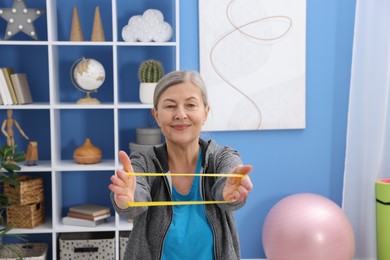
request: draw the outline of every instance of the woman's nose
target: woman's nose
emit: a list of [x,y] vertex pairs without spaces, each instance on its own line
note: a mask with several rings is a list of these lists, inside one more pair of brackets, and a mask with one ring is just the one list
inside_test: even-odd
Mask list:
[[178,106],[177,109],[175,117],[175,119],[183,119],[187,118],[187,114],[184,107],[180,106]]

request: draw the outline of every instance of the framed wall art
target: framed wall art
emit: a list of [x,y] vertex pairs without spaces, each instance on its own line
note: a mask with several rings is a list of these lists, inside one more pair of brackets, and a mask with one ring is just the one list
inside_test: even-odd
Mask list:
[[204,131],[286,129],[300,129],[305,128],[306,122],[305,108],[306,60],[306,0],[199,0],[199,32],[200,72],[208,88],[211,109],[208,120],[204,127]]

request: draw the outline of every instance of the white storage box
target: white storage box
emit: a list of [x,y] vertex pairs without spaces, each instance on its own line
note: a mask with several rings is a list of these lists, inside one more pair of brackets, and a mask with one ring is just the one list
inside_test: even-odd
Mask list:
[[119,246],[120,260],[124,260],[124,254],[129,238],[129,236],[131,231],[121,231],[119,237],[120,235],[120,244]]
[[105,260],[115,260],[115,232],[79,232],[77,233],[64,233],[60,234],[59,239],[59,259],[64,260],[84,259]]

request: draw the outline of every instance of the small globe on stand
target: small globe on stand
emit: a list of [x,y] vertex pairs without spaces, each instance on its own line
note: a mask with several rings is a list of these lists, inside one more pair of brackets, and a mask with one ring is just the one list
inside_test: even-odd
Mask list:
[[85,97],[78,100],[76,104],[100,104],[100,101],[98,99],[91,97],[91,93],[97,91],[103,83],[105,79],[105,70],[102,64],[96,60],[88,58],[88,59],[83,57],[75,62],[73,64],[70,72],[71,76],[71,80],[74,86],[80,91],[86,93]]

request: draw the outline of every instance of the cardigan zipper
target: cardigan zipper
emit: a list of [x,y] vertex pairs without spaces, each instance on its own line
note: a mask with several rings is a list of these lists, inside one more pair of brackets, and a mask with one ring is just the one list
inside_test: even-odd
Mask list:
[[[169,224],[168,223],[168,228],[164,230],[163,240],[161,244],[161,246],[159,251],[160,256],[159,259],[161,260],[162,258],[162,252],[164,247],[166,236],[168,232],[170,226],[172,222],[173,216],[173,207],[172,207]],[[164,182],[168,191],[169,196],[171,199],[172,201],[172,195],[169,183],[166,176],[164,176]],[[161,173],[164,173],[161,166],[158,161],[158,163],[159,169]]]

